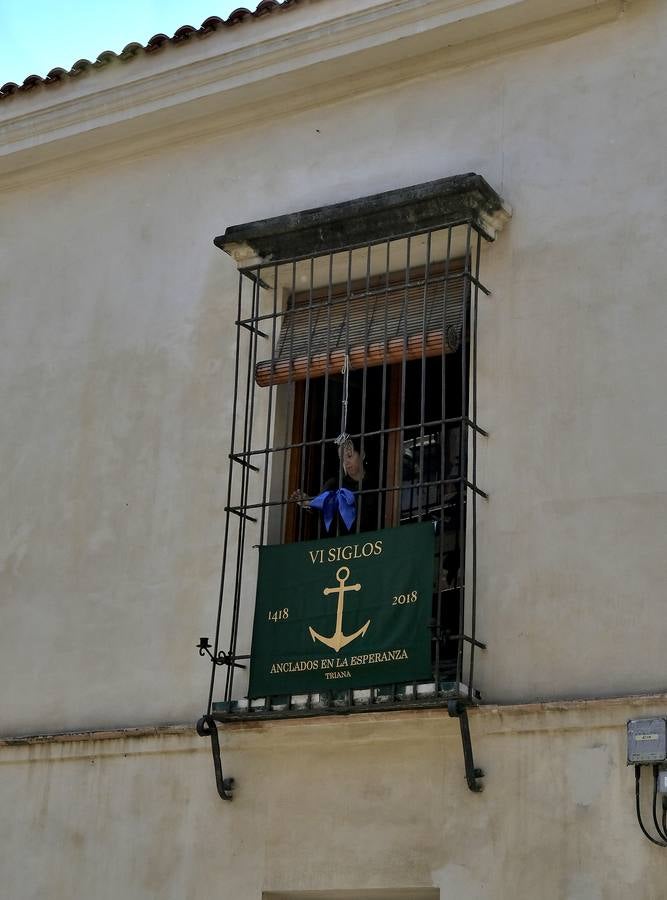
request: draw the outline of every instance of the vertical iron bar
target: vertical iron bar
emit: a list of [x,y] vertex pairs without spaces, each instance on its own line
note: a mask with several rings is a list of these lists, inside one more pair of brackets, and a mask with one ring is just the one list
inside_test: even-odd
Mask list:
[[[320,466],[319,489],[322,490],[324,486],[324,476],[327,432],[329,384],[331,364],[331,318],[333,298],[333,253],[329,252],[327,302],[327,323],[326,358],[324,378],[324,389],[322,409],[322,426],[320,452]],[[320,539],[322,528],[322,516],[317,516],[317,538]]]
[[[367,248],[366,273],[366,297],[364,303],[365,320],[364,325],[364,356],[362,378],[360,437],[359,449],[361,465],[361,471],[365,473],[364,462],[366,408],[368,357],[368,317],[370,282],[371,256],[371,244]],[[363,493],[358,496],[358,506],[356,526],[356,534],[361,531],[363,500]],[[364,484],[362,479],[360,486],[363,491]]]
[[456,678],[457,686],[462,683],[465,624],[466,520],[467,498],[467,429],[464,425],[464,419],[468,414],[468,397],[467,380],[468,376],[467,325],[469,300],[471,224],[469,220],[466,227],[465,266],[463,276],[461,356],[461,423],[459,437],[459,467],[460,471],[459,492],[460,515],[459,526],[460,560],[459,611],[459,629]]
[[273,308],[271,342],[271,379],[269,387],[269,392],[264,460],[264,470],[262,494],[262,503],[259,544],[264,545],[266,510],[268,476],[271,441],[271,426],[273,406],[273,395],[276,388],[274,382],[275,370],[277,314],[278,276],[278,267],[274,265]]
[[[471,480],[473,487],[477,488],[477,344],[478,312],[481,235],[477,230],[477,238],[475,268],[475,282],[473,294],[471,333],[471,354],[472,408],[472,476]],[[477,556],[477,492],[473,489],[472,496],[471,569],[471,579],[470,636],[471,640],[469,652],[468,696],[471,701],[473,697],[473,689],[476,628]]]
[[401,363],[401,386],[400,417],[398,459],[399,478],[398,503],[398,526],[400,526],[401,518],[401,501],[402,469],[405,434],[405,405],[407,370],[408,332],[408,309],[410,278],[411,254],[411,235],[406,238],[406,262],[403,307],[403,349]]
[[[258,265],[255,275],[253,298],[253,328],[250,341],[250,360],[248,389],[250,393],[250,407],[248,419],[248,428],[247,445],[245,449],[247,460],[252,449],[253,432],[255,425],[255,393],[257,389],[257,382],[255,378],[255,371],[257,364],[257,346],[261,332],[259,328],[261,279],[260,274],[261,269]],[[231,648],[232,660],[236,655],[236,649],[238,641],[238,627],[240,618],[242,593],[239,591],[238,608],[236,619],[236,627],[233,632],[233,644]],[[250,491],[250,480],[252,476],[252,469],[245,465],[246,478],[245,483],[245,494],[242,500],[242,509],[246,513],[248,504],[248,495]],[[248,516],[243,516],[243,556],[240,575],[242,581],[243,575],[243,565],[245,561],[245,537],[248,524]],[[230,693],[233,689],[236,666],[230,666],[231,671],[230,686]]]
[[[345,324],[345,337],[344,344],[345,360],[344,365],[348,373],[348,385],[349,383],[349,375],[350,357],[349,359],[350,345],[349,337],[350,329],[350,297],[352,289],[352,258],[353,250],[349,249],[347,253],[348,260],[347,265],[346,301]],[[338,489],[342,487],[345,474],[343,463],[342,445],[339,445]],[[347,405],[345,409],[346,415],[346,429],[349,410]],[[349,399],[349,394],[348,397],[343,396],[343,403],[347,403]],[[340,527],[337,519],[336,525],[338,533]]]
[[390,256],[391,241],[387,241],[386,246],[384,312],[384,331],[383,342],[384,348],[382,368],[381,414],[380,431],[379,473],[378,480],[378,516],[377,527],[380,528],[384,523],[382,519],[382,508],[384,504],[386,518],[387,494],[381,492],[384,485],[385,473],[385,450],[387,390],[387,364],[388,342],[388,319]]
[[[249,380],[247,388],[250,394],[250,401],[249,414],[247,425],[247,440],[244,451],[247,455],[252,447],[255,412],[255,395],[257,384],[254,376],[257,362],[257,348],[260,332],[256,323],[260,313],[260,270],[258,266],[255,275],[253,298],[253,329],[251,333],[250,350]],[[238,638],[238,632],[242,594],[243,568],[245,560],[245,540],[248,518],[244,515],[242,523],[241,551],[242,555],[239,576],[239,588],[234,610],[235,620],[232,632],[232,641],[230,647],[230,659],[235,660]],[[252,469],[244,465],[243,469],[246,475],[244,491],[241,501],[241,509],[245,512],[247,508]],[[229,701],[233,698],[233,684],[236,672],[236,667],[232,665],[228,667],[230,672],[229,683]]]
[[[246,516],[240,515],[238,524],[235,585],[230,633],[229,653],[232,658],[235,653],[235,645],[239,614],[243,565]],[[252,355],[253,335],[256,341],[256,335],[252,330],[248,332],[249,345],[246,372],[246,385],[243,436],[243,458],[247,459],[246,455],[249,449],[248,439],[249,417],[250,383],[253,376],[252,367]],[[247,486],[249,471],[248,466],[241,466],[241,480],[239,500],[239,511],[244,512],[247,501]],[[234,670],[235,666],[227,666],[225,689],[225,701],[230,702]],[[255,304],[259,289],[257,280],[252,280],[251,318],[255,317]]]
[[[305,483],[307,459],[306,454],[306,444],[308,440],[309,396],[310,396],[312,329],[313,290],[314,272],[314,257],[310,256],[310,272],[308,306],[308,332],[306,354],[306,381],[304,391],[304,398],[301,437],[300,456],[300,491],[303,496],[305,492]],[[303,523],[304,507],[300,502],[298,508],[298,539],[303,540]]]
[[[296,278],[296,261],[292,261],[292,279],[291,294],[287,301],[288,309],[283,320],[283,328],[287,327],[289,322],[290,338],[288,376],[286,388],[287,396],[287,405],[285,421],[285,438],[283,443],[284,447],[292,443],[290,435],[290,428],[292,424],[294,397],[293,351],[296,310],[295,298]],[[284,529],[285,523],[286,485],[285,487],[287,462],[294,451],[284,451],[283,458],[281,489],[281,518],[280,522],[281,540],[285,542],[286,536]]]
[[[223,543],[223,550],[218,605],[214,639],[214,649],[207,706],[207,715],[211,715],[212,707],[212,701],[217,667],[215,663],[219,650],[219,642],[224,591],[230,523],[234,459],[238,392],[240,351],[240,341],[241,325],[236,325],[236,342],[234,376],[234,386],[231,429],[231,442],[228,470],[227,497]],[[240,273],[237,304],[237,322],[241,320],[242,296],[244,276]]]
[[435,656],[434,660],[436,691],[440,690],[440,673],[441,665],[440,656],[442,645],[442,619],[443,605],[446,601],[443,595],[446,593],[447,584],[445,579],[445,591],[442,590],[443,584],[445,529],[445,497],[447,488],[444,482],[445,478],[447,456],[449,443],[446,425],[446,392],[447,388],[446,373],[446,321],[452,241],[452,226],[447,231],[442,306],[441,332],[442,336],[441,377],[440,478],[441,483],[439,487],[440,503],[440,521],[438,549]]
[[425,410],[426,364],[427,304],[430,270],[432,232],[428,232],[426,250],[426,260],[424,272],[424,284],[422,308],[422,341],[421,362],[420,407],[419,450],[419,478],[420,484],[418,488],[418,521],[422,520],[422,497],[423,489],[421,484],[424,480],[423,476],[424,470],[424,432]]
[[[257,347],[260,334],[257,320],[260,313],[260,268],[258,267],[255,274],[253,297],[253,329],[251,333],[250,350],[249,381],[246,389],[250,392],[250,404],[247,425],[247,440],[243,451],[248,454],[252,447],[254,423],[254,407],[256,386],[255,373],[257,358]],[[235,598],[234,621],[232,631],[232,641],[230,645],[230,659],[235,660],[238,638],[238,632],[242,594],[243,568],[245,560],[245,539],[248,519],[245,515],[241,520],[242,526],[242,535],[240,540],[241,558],[241,565],[239,573],[239,589]],[[246,476],[244,490],[241,500],[241,509],[245,512],[247,507],[252,469],[244,465],[243,470]],[[228,667],[230,673],[229,682],[229,701],[233,698],[233,685],[236,672],[236,666],[232,665]],[[246,407],[249,402],[246,397]]]

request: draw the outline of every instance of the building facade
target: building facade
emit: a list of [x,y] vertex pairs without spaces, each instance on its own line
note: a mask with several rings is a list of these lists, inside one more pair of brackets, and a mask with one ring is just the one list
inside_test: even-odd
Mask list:
[[[626,721],[667,716],[667,696],[661,664],[667,424],[663,412],[666,375],[663,235],[667,11],[661,0],[462,0],[302,0],[221,21],[40,82],[2,88],[0,106],[1,387],[0,582],[3,610],[0,778],[3,897],[264,898],[268,900],[414,900],[538,897],[548,900],[662,898],[662,852],[641,834],[635,810],[635,775],[626,764]],[[315,494],[338,465],[334,444],[341,401],[338,351],[369,397],[344,425],[375,465],[375,520],[360,531],[394,528],[411,518],[444,523],[445,482],[454,478],[452,543],[438,546],[455,561],[438,569],[465,627],[428,618],[433,680],[410,674],[411,689],[353,697],[337,691],[323,700],[246,703],[248,670],[219,665],[209,702],[211,665],[199,637],[209,635],[212,651],[250,656],[259,544],[326,540],[317,516],[289,496]],[[331,312],[333,296],[341,299],[346,339],[313,348],[313,299]],[[208,711],[215,717],[224,777],[234,778],[231,803],[218,796],[210,741],[194,725]],[[307,437],[308,408],[326,382],[336,424]],[[389,310],[376,359],[368,335],[372,290]],[[417,373],[414,390],[371,428],[372,409],[389,410],[389,381],[406,386],[409,363]],[[460,712],[467,716],[478,791],[468,790]],[[431,306],[431,284],[459,273],[464,288]],[[650,766],[641,780],[643,821],[653,834]],[[249,468],[243,434],[250,422],[265,452]],[[426,408],[455,379],[454,415]],[[448,457],[450,419],[471,437]],[[228,558],[218,642],[215,638],[222,557]],[[364,340],[350,341],[353,302],[364,320]],[[441,475],[424,480],[434,442]],[[297,431],[296,397],[311,390]],[[458,358],[459,381],[444,368]],[[400,349],[389,353],[392,322]]]

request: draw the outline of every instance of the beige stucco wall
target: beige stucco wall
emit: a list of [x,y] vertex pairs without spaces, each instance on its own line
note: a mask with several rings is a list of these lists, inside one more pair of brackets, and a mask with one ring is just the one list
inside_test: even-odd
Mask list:
[[[494,292],[480,307],[479,420],[491,436],[480,443],[479,480],[491,498],[478,506],[478,635],[489,647],[478,659],[479,686],[489,702],[620,695],[663,689],[663,539],[666,508],[664,385],[667,381],[664,230],[667,6],[660,0],[594,3],[554,1],[555,6],[622,12],[606,25],[572,25],[570,38],[549,42],[553,29],[536,30],[533,44],[509,32],[479,45],[480,62],[456,68],[432,43],[421,74],[413,63],[325,85],[307,80],[285,116],[279,91],[258,116],[249,102],[243,127],[210,97],[187,122],[176,109],[152,137],[119,124],[104,141],[74,134],[40,145],[41,164],[0,175],[0,735],[139,726],[138,732],[0,742],[0,896],[3,900],[247,898],[282,900],[297,891],[330,891],[325,900],[379,900],[365,889],[437,888],[442,899],[659,900],[665,894],[660,852],[640,835],[634,816],[634,779],[625,765],[625,720],[667,713],[667,697],[480,708],[471,714],[475,762],[486,770],[484,794],[474,795],[465,787],[458,725],[443,710],[221,728],[225,773],[238,779],[234,802],[226,805],[215,794],[209,744],[186,727],[140,728],[195,720],[203,711],[209,671],[194,649],[200,635],[212,632],[217,601],[231,408],[236,272],[211,241],[229,225],[476,170],[514,206],[512,223],[484,253],[482,275]],[[70,91],[84,102],[88,81],[3,102],[0,118],[25,102],[25,119],[11,126],[36,147]],[[304,6],[303,27],[359,0],[321,0]],[[93,112],[111,117],[125,70],[116,68]],[[135,94],[153,66],[169,69],[171,57],[137,60]],[[266,35],[280,36],[288,16],[268,19]],[[199,50],[183,49],[184,70]],[[440,4],[463,12],[471,3]]]
[[114,739],[66,740],[0,747],[0,843],[2,847],[2,896],[10,900],[32,900],[94,897],[98,900],[185,900],[209,895],[229,900],[259,900],[263,891],[285,892],[350,890],[343,900],[365,900],[364,889],[437,887],[442,900],[507,900],[538,897],[542,900],[661,900],[664,896],[663,852],[643,839],[635,820],[633,771],[625,766],[625,719],[666,712],[667,695],[643,700],[482,709],[470,716],[476,762],[486,771],[483,794],[469,793],[464,782],[458,724],[444,712],[387,714],[320,721],[278,723],[222,731],[223,764],[238,784],[232,804],[220,800],[215,791],[209,743],[188,731]]
[[342,101],[282,118],[274,105],[262,121],[229,131],[223,117],[209,116],[207,135],[192,136],[174,124],[159,151],[119,146],[115,162],[82,152],[68,175],[48,164],[1,184],[0,437],[2,448],[0,551],[2,730],[5,734],[193,720],[203,708],[208,671],[193,646],[213,629],[220,558],[231,395],[235,271],[211,240],[228,225],[467,171],[480,172],[515,208],[511,225],[485,253],[482,275],[495,292],[480,308],[479,420],[492,434],[480,449],[480,482],[492,498],[479,509],[478,634],[490,647],[478,664],[481,690],[490,701],[619,694],[662,687],[662,627],[667,421],[663,415],[667,313],[662,297],[667,267],[663,246],[666,127],[663,69],[667,12],[665,4],[646,0],[630,4],[618,20],[564,40],[363,93],[363,82]]

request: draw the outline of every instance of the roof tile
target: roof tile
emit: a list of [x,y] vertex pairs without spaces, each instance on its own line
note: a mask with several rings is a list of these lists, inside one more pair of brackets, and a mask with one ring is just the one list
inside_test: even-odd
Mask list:
[[34,74],[30,75],[20,84],[8,82],[0,87],[0,100],[31,91],[36,88],[60,84],[94,69],[100,69],[117,60],[127,62],[142,54],[153,54],[170,44],[175,45],[184,44],[196,37],[203,38],[224,27],[231,27],[249,19],[257,19],[278,10],[286,9],[297,4],[302,0],[262,0],[253,11],[243,7],[236,8],[226,19],[215,16],[208,17],[198,29],[187,24],[178,28],[171,37],[163,33],[159,33],[150,38],[145,45],[137,42],[128,43],[119,54],[109,50],[102,51],[97,57],[95,62],[85,59],[77,60],[69,70],[59,67],[52,68],[45,77]]

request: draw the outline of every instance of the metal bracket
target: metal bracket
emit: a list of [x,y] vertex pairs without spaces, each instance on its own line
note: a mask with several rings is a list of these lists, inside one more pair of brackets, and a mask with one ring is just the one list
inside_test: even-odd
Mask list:
[[450,716],[459,719],[463,751],[466,781],[470,790],[474,792],[482,792],[483,786],[476,779],[484,777],[484,771],[474,766],[472,746],[467,713],[467,707],[465,703],[459,699],[448,701],[448,712]]
[[221,798],[228,801],[232,800],[232,791],[234,787],[234,778],[224,778],[222,768],[217,726],[214,718],[210,715],[204,715],[197,721],[196,728],[198,734],[203,737],[211,736],[211,746],[213,758],[217,790]]
[[215,657],[211,652],[211,645],[208,637],[201,637],[199,642],[196,646],[199,651],[199,655],[203,657],[207,654],[216,667],[224,665],[245,669],[246,666],[236,661],[237,658],[250,658],[246,656],[233,657],[228,653],[220,649]]

